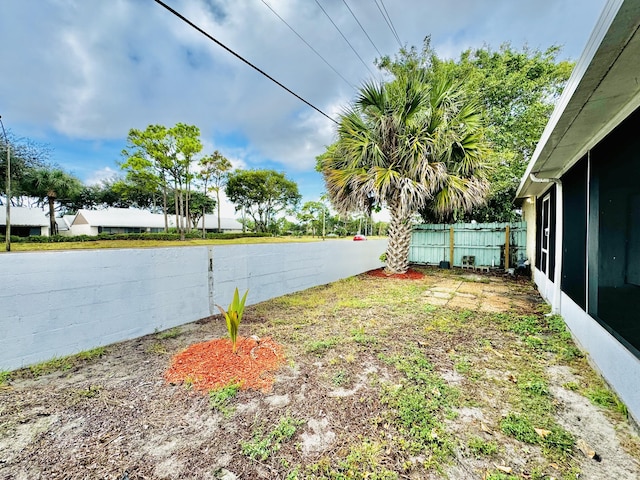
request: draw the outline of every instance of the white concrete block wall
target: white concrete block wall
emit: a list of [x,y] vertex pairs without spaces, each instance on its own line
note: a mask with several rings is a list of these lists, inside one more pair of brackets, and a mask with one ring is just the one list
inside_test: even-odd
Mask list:
[[0,255],[0,369],[11,369],[150,333],[157,329],[165,329],[208,315],[207,256],[206,247],[180,249],[174,248],[97,250],[6,254]]
[[[8,370],[124,340],[194,321],[215,313],[213,302],[227,306],[236,286],[242,291],[249,288],[248,305],[285,294],[338,280],[381,266],[378,256],[386,250],[386,240],[356,242],[332,240],[326,242],[141,249],[121,249],[0,254],[0,370]],[[209,281],[209,257],[213,257],[213,282]],[[213,284],[213,295],[209,295],[209,284]]]
[[322,242],[252,245],[233,245],[214,248],[214,301],[226,307],[230,301],[236,286],[242,294],[246,289],[251,290],[247,299],[247,304],[252,304],[293,292],[328,283],[383,266],[378,257],[386,250],[387,240],[372,240],[361,242],[356,242],[341,240],[329,240]]

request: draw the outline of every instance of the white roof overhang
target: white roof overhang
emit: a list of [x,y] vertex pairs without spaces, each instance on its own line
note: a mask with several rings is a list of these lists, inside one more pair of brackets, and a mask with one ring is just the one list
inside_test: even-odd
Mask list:
[[559,178],[640,105],[640,2],[635,0],[609,0],[567,84],[545,129],[519,186],[516,197],[521,198],[540,195],[549,184],[533,182],[530,178],[531,173],[540,178]]

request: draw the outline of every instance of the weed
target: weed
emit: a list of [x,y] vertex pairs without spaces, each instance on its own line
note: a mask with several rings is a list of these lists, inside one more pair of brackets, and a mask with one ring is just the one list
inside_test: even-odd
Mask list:
[[307,353],[321,354],[326,351],[334,347],[338,344],[338,340],[336,337],[332,337],[325,340],[321,340],[312,342],[308,342],[305,349]]
[[91,385],[86,389],[76,391],[76,394],[81,397],[88,398],[92,398],[97,397],[100,393],[103,387],[99,385]]
[[308,466],[306,470],[310,474],[311,478],[319,478],[329,480],[345,480],[349,479],[360,480],[394,480],[398,479],[398,474],[386,468],[382,463],[382,459],[384,455],[385,444],[371,439],[364,439],[361,443],[352,445],[344,457],[335,463],[328,457],[323,457],[317,462]]
[[336,386],[341,386],[347,384],[349,381],[349,376],[347,372],[343,370],[340,370],[333,375],[332,380],[332,384]]
[[565,458],[571,451],[575,442],[573,436],[568,432],[555,424],[551,425],[546,425],[548,429],[543,426],[535,427],[528,417],[521,415],[510,413],[501,421],[500,425],[502,432],[515,438],[525,443],[541,445],[545,454],[553,458]]
[[54,358],[48,361],[36,364],[29,367],[31,374],[35,377],[37,377],[57,371],[66,371],[72,369],[73,364],[71,357],[62,357],[60,358]]
[[539,378],[535,378],[524,382],[519,383],[519,388],[523,391],[529,394],[533,395],[542,396],[549,395],[548,387],[545,381]]
[[471,369],[471,363],[465,358],[459,358],[455,360],[454,367],[457,372],[463,374],[469,373]]
[[298,426],[302,424],[302,421],[287,416],[281,418],[279,422],[272,431],[263,436],[260,432],[255,434],[252,441],[241,443],[242,453],[250,458],[255,460],[264,461],[279,450],[284,442],[290,440],[296,432]]
[[93,349],[87,350],[74,355],[63,357],[57,357],[45,362],[42,362],[28,367],[28,370],[33,377],[37,377],[59,371],[67,371],[82,363],[92,361],[101,357],[106,353],[106,349],[103,347],[98,347]]
[[219,411],[226,417],[230,416],[233,412],[232,408],[228,406],[230,400],[236,396],[240,388],[239,384],[235,383],[216,389],[209,390],[209,404],[212,409]]
[[509,327],[510,330],[519,335],[524,336],[533,335],[537,335],[541,333],[541,329],[539,324],[538,317],[529,315],[531,316],[522,316],[514,323]]
[[11,372],[9,371],[0,371],[0,386],[4,385],[10,381],[11,379]]
[[168,339],[172,339],[178,337],[181,333],[181,331],[179,327],[175,327],[168,330],[161,332],[156,335],[158,339],[163,340]]
[[154,342],[153,344],[145,349],[145,352],[160,355],[164,355],[168,353],[168,352],[162,342]]
[[579,384],[575,382],[568,382],[562,385],[565,389],[573,391],[578,391],[580,388]]
[[364,328],[359,328],[357,329],[352,329],[351,334],[353,339],[356,343],[364,345],[371,344],[376,344],[378,340],[374,337],[366,334]]
[[479,437],[472,437],[468,442],[468,446],[471,451],[477,456],[491,456],[495,455],[498,451],[498,446],[496,442],[486,441]]
[[484,477],[482,477],[486,480],[520,480],[520,477],[515,476],[507,474],[502,472],[495,471],[488,474]]
[[594,404],[620,413],[626,417],[629,415],[626,407],[611,390],[604,386],[597,386],[587,389],[585,392],[585,396]]
[[381,402],[390,408],[392,420],[401,436],[396,441],[403,450],[410,455],[416,455],[426,449],[431,452],[428,464],[439,469],[453,453],[453,444],[440,418],[455,405],[458,394],[456,390],[448,386],[443,380],[433,373],[433,365],[418,351],[413,349],[404,355],[391,357],[381,356],[384,361],[393,365],[407,377],[401,385],[383,386],[381,397]]

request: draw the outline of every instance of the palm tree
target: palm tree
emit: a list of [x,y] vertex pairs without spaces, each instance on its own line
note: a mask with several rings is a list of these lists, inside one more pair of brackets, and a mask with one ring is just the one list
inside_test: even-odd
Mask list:
[[57,226],[55,218],[55,203],[69,200],[81,191],[82,187],[80,180],[73,176],[58,168],[44,167],[33,169],[26,174],[24,185],[25,193],[29,196],[37,198],[40,203],[47,202],[49,209],[50,235],[55,235],[57,232]]
[[329,196],[336,209],[342,212],[368,210],[372,204],[386,205],[390,212],[389,242],[386,254],[386,268],[388,273],[404,273],[408,268],[408,258],[411,235],[411,217],[418,209],[427,207],[440,216],[457,209],[466,210],[483,203],[489,187],[483,177],[484,158],[488,149],[483,136],[482,117],[479,107],[466,99],[461,84],[454,82],[446,72],[427,72],[420,70],[408,70],[397,74],[395,79],[387,83],[368,83],[361,88],[355,102],[341,115],[338,128],[338,139],[318,160],[318,168],[323,173]]

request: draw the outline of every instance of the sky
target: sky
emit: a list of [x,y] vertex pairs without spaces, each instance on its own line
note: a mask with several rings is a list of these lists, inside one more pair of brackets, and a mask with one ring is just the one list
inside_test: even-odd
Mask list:
[[[180,122],[199,126],[206,156],[218,149],[237,168],[275,169],[296,182],[304,201],[317,200],[324,191],[323,178],[315,170],[316,159],[335,138],[335,124],[166,10],[153,0],[0,0],[0,117],[11,134],[49,146],[52,161],[89,184],[117,175],[130,128],[144,129],[151,124],[174,125]],[[561,59],[578,59],[607,0],[164,0],[168,5],[330,117],[335,118],[356,96],[356,89],[366,81],[382,79],[373,62],[382,55],[394,55],[402,45],[421,47],[427,35],[440,58],[457,58],[462,51],[487,45],[495,49],[507,41],[517,48],[526,46],[543,50],[554,44],[562,46]],[[233,207],[224,201],[222,216],[235,216]]]

